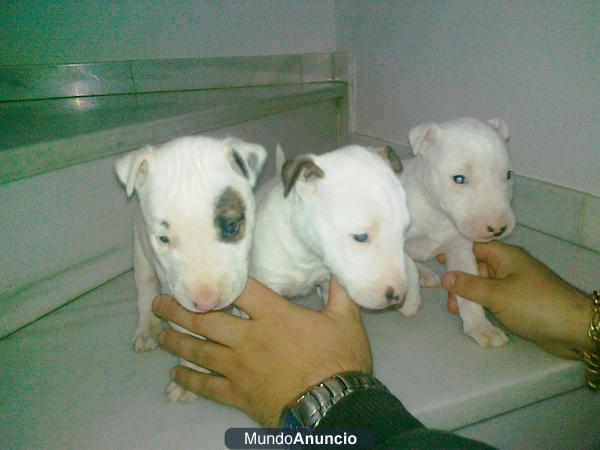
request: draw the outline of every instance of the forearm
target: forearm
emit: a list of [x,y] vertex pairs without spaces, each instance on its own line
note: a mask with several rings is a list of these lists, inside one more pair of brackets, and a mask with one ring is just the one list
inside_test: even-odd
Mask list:
[[450,433],[428,429],[406,410],[400,401],[389,392],[374,390],[363,390],[352,393],[337,403],[320,422],[317,429],[321,430],[332,429],[370,429],[375,433],[376,441],[376,448],[450,448],[473,449],[490,449],[487,445],[458,436]]

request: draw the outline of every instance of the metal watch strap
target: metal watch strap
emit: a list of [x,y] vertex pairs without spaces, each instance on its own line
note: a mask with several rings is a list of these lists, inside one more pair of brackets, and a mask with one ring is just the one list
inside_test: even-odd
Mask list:
[[585,365],[585,369],[587,385],[591,390],[600,390],[600,291],[594,290],[592,294],[592,313],[588,335],[591,341],[593,350],[583,353],[583,358]]
[[387,389],[381,382],[371,375],[363,372],[345,372],[336,375],[321,382],[302,394],[293,404],[289,409],[289,411],[303,427],[312,428],[316,427],[327,412],[330,409],[343,398],[355,391],[366,389],[375,389],[387,391]]

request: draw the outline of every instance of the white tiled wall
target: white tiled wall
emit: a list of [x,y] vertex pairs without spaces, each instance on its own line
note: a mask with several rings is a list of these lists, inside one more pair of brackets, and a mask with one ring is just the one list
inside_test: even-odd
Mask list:
[[600,251],[600,198],[587,195],[585,195],[583,202],[583,218],[581,226],[581,241],[583,246]]

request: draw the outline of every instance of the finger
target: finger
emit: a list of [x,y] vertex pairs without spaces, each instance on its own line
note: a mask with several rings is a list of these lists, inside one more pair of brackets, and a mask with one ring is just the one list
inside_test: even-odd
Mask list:
[[479,276],[486,278],[488,278],[490,277],[490,273],[488,272],[488,268],[486,264],[482,262],[477,262]]
[[446,263],[447,259],[446,255],[443,253],[436,255],[436,259],[440,264]]
[[447,307],[449,312],[453,314],[458,314],[459,312],[457,300],[456,296],[454,293],[448,292],[448,296]]
[[229,368],[232,355],[232,350],[228,347],[212,342],[197,338],[188,334],[169,329],[165,329],[159,337],[160,346],[165,350],[199,366],[207,368],[220,373],[227,373]]
[[248,278],[247,284],[241,294],[235,302],[236,306],[245,312],[251,317],[259,317],[265,314],[276,303],[283,301],[287,302],[286,300],[258,281],[252,278]]
[[515,272],[518,269],[516,261],[520,260],[519,256],[522,249],[519,247],[495,241],[484,243],[474,243],[473,248],[474,255],[478,261],[487,265],[488,273],[493,274],[497,277],[504,277]]
[[184,308],[172,297],[163,294],[156,297],[153,303],[153,311],[155,315],[178,325],[196,334],[204,336],[213,341],[221,343],[225,345],[233,345],[241,339],[242,330],[244,323],[244,319],[237,317],[225,312],[220,311],[216,311],[205,313],[194,313],[189,311]]
[[480,277],[460,272],[447,272],[442,278],[442,285],[451,292],[455,294],[480,304],[491,309],[491,306],[494,302],[498,280]]
[[323,310],[323,312],[337,314],[350,314],[356,316],[360,315],[359,307],[353,302],[346,291],[337,280],[333,274],[330,274],[328,301],[326,306]]
[[230,380],[224,377],[199,372],[183,366],[178,366],[173,369],[172,376],[173,380],[182,387],[201,396],[226,405],[239,408],[240,403],[239,399],[234,392]]

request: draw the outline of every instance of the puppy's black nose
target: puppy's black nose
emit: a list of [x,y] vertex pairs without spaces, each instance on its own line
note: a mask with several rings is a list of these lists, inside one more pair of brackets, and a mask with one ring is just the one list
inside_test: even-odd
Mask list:
[[394,289],[390,286],[391,287],[388,287],[385,293],[385,296],[388,301],[393,302],[391,301],[396,301],[396,303],[399,299],[399,296],[395,294],[395,293]]
[[491,226],[488,225],[487,228],[488,231],[493,234],[494,237],[498,237],[502,235],[506,230],[507,229],[507,225],[502,226],[497,232],[496,229]]

